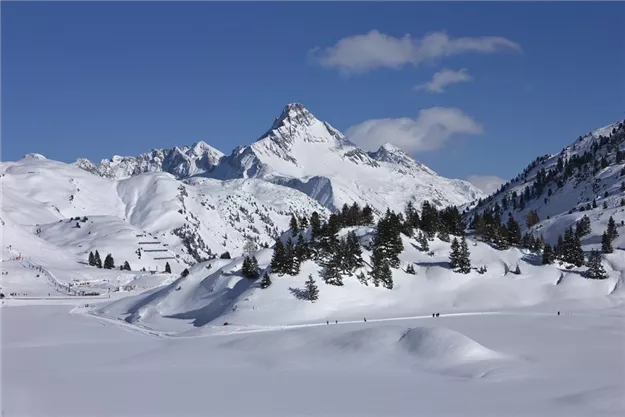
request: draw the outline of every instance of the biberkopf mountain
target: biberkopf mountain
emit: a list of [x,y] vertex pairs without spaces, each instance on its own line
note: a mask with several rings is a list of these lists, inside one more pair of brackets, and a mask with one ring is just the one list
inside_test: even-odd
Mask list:
[[230,155],[225,155],[204,142],[199,142],[189,147],[153,150],[135,157],[114,157],[96,164],[84,159],[76,160],[75,165],[87,171],[107,178],[122,179],[148,172],[168,172],[178,179],[199,178],[209,178],[224,180],[254,178],[289,187],[301,191],[331,210],[339,209],[345,204],[351,205],[354,201],[362,206],[369,204],[378,214],[389,208],[401,212],[409,200],[419,206],[422,201],[428,200],[438,207],[464,204],[485,196],[481,191],[466,181],[443,178],[427,167],[411,158],[399,148],[387,143],[374,152],[368,152],[358,147],[328,123],[319,120],[301,104],[293,103],[287,105],[268,131],[250,145],[236,147]]

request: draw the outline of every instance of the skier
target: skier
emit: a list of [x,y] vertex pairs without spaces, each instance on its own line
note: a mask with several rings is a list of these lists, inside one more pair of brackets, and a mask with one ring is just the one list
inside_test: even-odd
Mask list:
[[327,321],[326,324],[329,325],[329,321]]
[[433,313],[432,315],[433,319],[435,317],[435,313]]
[[557,315],[560,316],[560,311],[559,312],[558,310]]
[[335,320],[335,324],[338,324],[338,320]]
[[364,320],[365,324],[367,322],[366,318],[365,316]]
[[441,313],[436,313],[436,317],[438,318],[440,314]]

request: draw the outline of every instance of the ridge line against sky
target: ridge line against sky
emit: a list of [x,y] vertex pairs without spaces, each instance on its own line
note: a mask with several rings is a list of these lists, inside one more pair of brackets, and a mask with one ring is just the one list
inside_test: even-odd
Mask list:
[[[17,159],[27,152],[37,152],[68,163],[81,156],[97,161],[115,154],[136,155],[154,148],[169,148],[202,140],[227,153],[237,145],[250,143],[266,130],[287,102],[301,102],[316,115],[350,136],[351,140],[369,150],[389,141],[444,176],[479,179],[493,185],[493,178],[511,178],[538,155],[556,152],[582,134],[621,119],[624,56],[612,52],[624,49],[625,42],[610,32],[625,9],[622,4],[511,4],[379,3],[357,4],[286,3],[241,4],[209,3],[121,3],[4,3],[2,8],[3,160]],[[531,19],[533,26],[529,31],[524,19]]]

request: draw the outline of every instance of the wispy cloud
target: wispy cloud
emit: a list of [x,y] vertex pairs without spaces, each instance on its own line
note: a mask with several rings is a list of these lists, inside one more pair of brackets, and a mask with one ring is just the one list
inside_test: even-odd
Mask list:
[[445,87],[454,84],[472,81],[474,77],[469,74],[467,69],[464,68],[459,70],[444,69],[435,73],[429,82],[415,86],[415,90],[426,90],[435,93],[442,93],[445,91]]
[[374,149],[388,142],[398,146],[408,152],[419,152],[435,150],[441,147],[452,137],[459,134],[470,134],[475,135],[483,132],[482,126],[460,110],[456,108],[434,107],[420,111],[416,119],[407,118],[385,119],[379,119],[369,120],[351,127],[347,131],[347,137],[353,142],[367,149]]
[[504,179],[496,176],[482,175],[472,175],[467,178],[468,181],[485,193],[489,195],[497,191],[500,186],[506,183]]
[[385,34],[373,29],[365,34],[349,36],[338,41],[335,45],[323,48],[315,48],[309,52],[313,60],[322,66],[332,68],[336,68],[345,73],[361,73],[380,68],[400,68],[407,65],[417,66],[425,62],[430,62],[446,57],[467,53],[476,53],[487,54],[507,51],[521,53],[522,49],[520,45],[504,37],[496,36],[453,38],[443,31],[430,33],[419,39],[413,39],[411,35],[407,34],[400,38]]

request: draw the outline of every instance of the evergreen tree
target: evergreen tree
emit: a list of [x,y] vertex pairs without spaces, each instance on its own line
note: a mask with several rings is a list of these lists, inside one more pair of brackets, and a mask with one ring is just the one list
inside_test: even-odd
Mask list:
[[521,271],[519,265],[517,264],[515,269],[513,273],[517,275],[520,275],[521,273]]
[[471,269],[470,254],[466,240],[463,235],[460,243],[459,254],[457,268],[458,266],[458,272],[466,274],[470,273]]
[[260,272],[257,259],[253,256],[245,256],[242,267],[242,274],[247,278],[252,279],[256,279],[260,276]]
[[359,268],[363,266],[364,262],[362,258],[362,250],[357,236],[354,231],[350,231],[347,236],[346,245],[346,251],[345,255],[346,259],[347,272],[351,275],[352,271]]
[[586,277],[590,279],[606,279],[608,276],[605,270],[602,265],[601,256],[596,250],[592,250],[587,264],[588,268],[586,273]]
[[420,246],[421,251],[425,252],[429,251],[429,244],[427,238],[424,233],[420,231],[418,237],[418,242]]
[[440,229],[438,232],[438,237],[441,241],[445,242],[449,242],[450,238],[448,230],[446,226],[447,225],[441,224],[439,228]]
[[181,278],[182,276],[183,278],[188,276],[189,275],[189,271],[186,267],[182,272],[181,274]]
[[602,252],[607,254],[609,253],[613,253],[613,249],[612,242],[607,232],[604,232],[602,236],[602,249],[601,247]]
[[368,204],[362,209],[361,220],[361,225],[370,225],[374,223],[374,221],[373,212],[371,208]]
[[311,237],[314,241],[315,240],[321,235],[321,221],[319,215],[316,211],[314,211],[311,216],[310,220],[311,232]]
[[285,246],[285,273],[289,275],[296,275],[299,273],[301,264],[301,259],[298,254],[291,238],[289,237]]
[[512,215],[509,215],[507,225],[507,232],[508,242],[512,245],[517,245],[521,243],[521,239],[522,237],[520,224],[516,221]]
[[290,225],[291,235],[294,237],[299,234],[299,230],[298,223],[297,219],[295,215],[292,215],[290,221]]
[[301,231],[294,249],[295,253],[295,257],[297,257],[299,264],[310,258],[310,249],[307,242],[304,237]]
[[592,204],[592,208],[595,209],[597,208],[597,205],[596,200],[593,199]]
[[388,209],[384,217],[379,220],[376,234],[373,243],[373,247],[379,251],[383,258],[387,260],[390,267],[396,268],[399,267],[400,262],[398,256],[403,250],[403,244],[401,238],[401,222],[398,216],[389,210]]
[[608,207],[607,203],[605,200],[602,204],[602,208],[605,209],[609,208]]
[[107,254],[107,255],[104,262],[103,268],[106,269],[114,269],[115,265],[114,264],[114,260],[111,254]]
[[542,261],[542,265],[551,264],[555,259],[555,254],[551,245],[547,244],[545,244],[543,248]]
[[438,212],[436,208],[430,204],[430,202],[426,200],[422,204],[421,216],[420,221],[420,228],[431,237],[433,237],[438,229],[439,218],[438,217]]
[[319,291],[317,286],[314,281],[312,275],[309,275],[308,279],[305,283],[306,287],[306,296],[309,301],[313,302],[317,300],[318,298]]
[[102,268],[103,267],[101,259],[98,251],[96,250],[94,257],[95,266],[98,268]]
[[457,268],[459,263],[460,253],[460,246],[458,240],[454,237],[451,244],[450,259],[450,267],[452,270]]
[[587,235],[591,232],[591,223],[590,218],[586,215],[585,215],[577,222],[576,223],[576,227],[575,232],[580,238]]
[[338,286],[342,286],[343,284],[341,273],[342,259],[341,254],[336,250],[333,255],[325,262],[324,267],[325,267],[322,276],[326,284]]
[[616,226],[615,222],[612,216],[610,216],[608,223],[607,229],[607,233],[611,240],[613,240],[617,237],[619,236]]
[[271,271],[280,275],[284,275],[286,271],[287,264],[286,259],[286,253],[285,248],[282,242],[278,239],[275,244],[272,258],[271,263]]
[[304,215],[300,218],[299,223],[300,229],[305,231],[307,229],[309,224],[308,221],[307,217]]
[[370,275],[372,281],[376,287],[381,284],[388,289],[392,289],[393,287],[392,271],[391,271],[388,260],[384,258],[384,256],[379,249],[374,249],[371,259],[372,263],[372,269]]
[[131,268],[128,262],[129,261],[125,261],[123,265],[123,269],[129,271],[131,271]]
[[261,281],[260,284],[261,289],[265,289],[269,287],[271,284],[272,283],[269,274],[266,272],[265,272]]
[[94,266],[96,265],[95,261],[95,257],[92,251],[90,251],[88,259],[88,263],[90,266]]
[[416,273],[413,265],[411,264],[410,263],[407,267],[405,272],[409,274],[415,275]]
[[220,259],[231,259],[231,257],[230,253],[227,251],[225,252],[220,255]]
[[167,261],[165,267],[165,272],[171,274],[172,271],[171,270],[170,264]]

